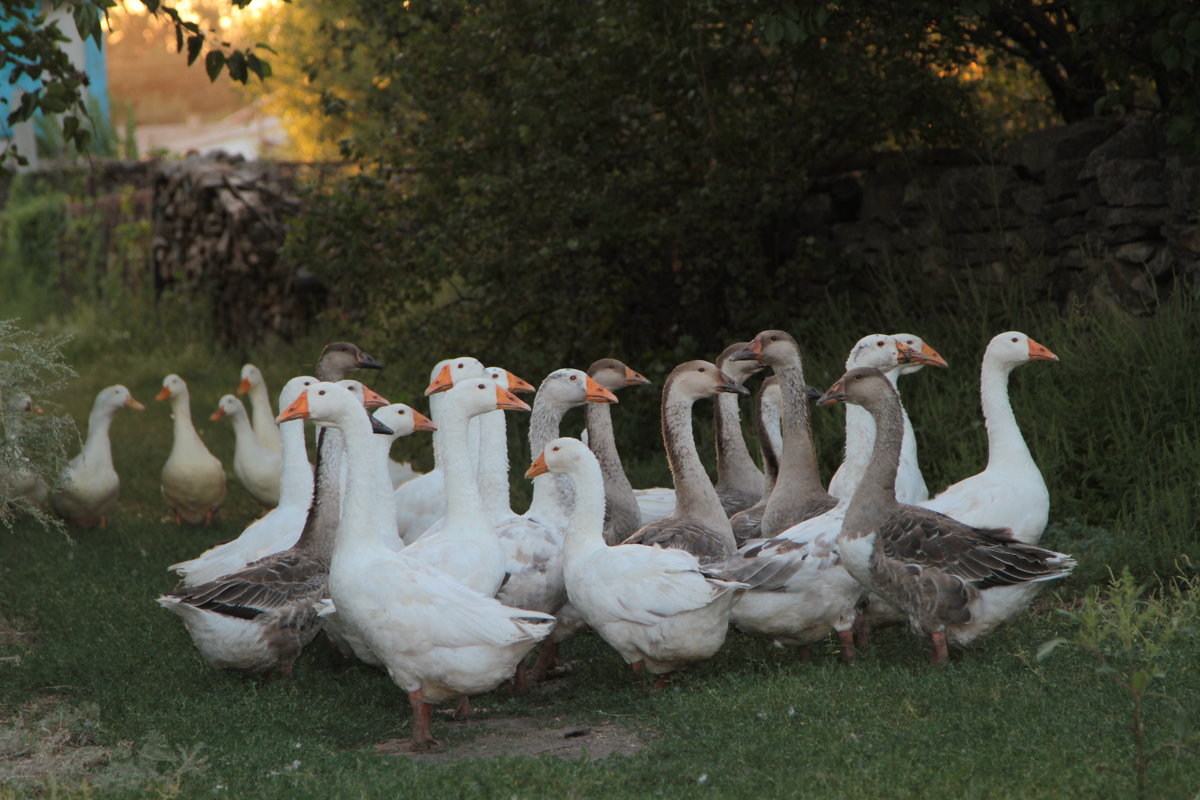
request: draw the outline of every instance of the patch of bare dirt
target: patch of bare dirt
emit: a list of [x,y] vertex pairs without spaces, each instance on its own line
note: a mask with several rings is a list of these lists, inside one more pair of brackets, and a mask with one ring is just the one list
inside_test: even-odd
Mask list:
[[[561,727],[546,726],[546,721],[533,718],[505,718],[501,719],[473,719],[457,723],[441,723],[453,725],[454,741],[445,742],[426,751],[409,750],[410,739],[395,739],[375,745],[376,752],[387,755],[399,755],[426,762],[451,762],[469,759],[485,760],[505,756],[550,756],[565,759],[586,758],[593,761],[615,754],[629,755],[638,752],[645,746],[635,731],[610,723]],[[434,735],[439,735],[435,721]],[[459,739],[464,732],[468,737]]]

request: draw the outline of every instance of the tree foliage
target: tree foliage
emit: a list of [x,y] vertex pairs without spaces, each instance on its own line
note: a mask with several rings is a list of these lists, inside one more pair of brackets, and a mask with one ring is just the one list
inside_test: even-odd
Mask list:
[[[79,38],[100,43],[109,12],[116,4],[116,0],[58,0],[51,3],[30,3],[9,13],[0,29],[0,71],[6,70],[11,82],[26,76],[37,81],[38,87],[24,93],[15,107],[10,109],[6,121],[8,126],[29,120],[36,115],[60,115],[63,141],[72,143],[78,151],[87,151],[91,140],[91,125],[84,124],[89,114],[86,102],[87,75],[72,63],[64,49],[67,37],[56,20],[49,20],[50,11],[63,8],[69,12]],[[156,0],[140,0],[148,12],[169,22],[173,33],[176,50],[191,65],[203,55],[204,67],[211,81],[226,73],[234,81],[245,84],[252,74],[261,79],[270,75],[270,65],[255,52],[261,47],[237,48],[222,40],[218,33],[186,18],[175,7]],[[0,168],[10,161],[25,165],[27,159],[9,142],[0,152]],[[235,7],[244,8],[254,0],[231,0]]]

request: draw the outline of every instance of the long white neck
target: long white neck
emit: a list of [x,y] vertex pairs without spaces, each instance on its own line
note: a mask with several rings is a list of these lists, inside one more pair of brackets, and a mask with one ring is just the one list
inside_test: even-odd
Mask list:
[[504,411],[498,409],[486,413],[476,418],[479,432],[479,448],[477,462],[477,481],[485,511],[494,524],[511,516],[507,437]]
[[700,459],[694,440],[692,420],[693,400],[668,394],[662,406],[662,424],[665,447],[676,493],[676,516],[700,522],[718,531],[728,531],[732,541],[732,529],[725,514],[718,495]]
[[448,403],[442,414],[442,422],[438,423],[441,440],[441,453],[447,508],[443,531],[478,530],[477,520],[485,518],[482,500],[471,455],[468,425],[470,417],[461,409]]
[[189,396],[186,390],[179,392],[172,392],[170,398],[173,420],[173,432],[175,442],[179,444],[189,442],[203,446],[202,441],[195,429],[191,417]]
[[294,420],[279,424],[281,444],[281,462],[279,506],[290,507],[306,507],[311,503],[313,491],[313,474],[308,462],[304,436],[304,420]]
[[111,443],[109,434],[114,415],[117,409],[109,405],[95,404],[89,416],[87,437],[82,450],[84,461],[89,464],[112,465]]
[[235,439],[235,447],[242,450],[261,447],[256,438],[248,416],[244,413],[236,413],[229,416],[234,431]]
[[988,438],[989,451],[988,470],[999,469],[1006,470],[1029,467],[1037,469],[1021,433],[1012,408],[1008,391],[1009,374],[1016,365],[992,359],[985,355],[981,371],[981,402]]
[[341,505],[340,521],[333,553],[335,561],[348,552],[386,549],[382,537],[395,530],[395,512],[392,498],[393,492],[387,471],[387,449],[372,440],[378,436],[372,432],[371,425],[365,414],[360,412],[338,417],[338,424],[341,430],[340,440],[344,447],[346,466],[346,486]]
[[599,464],[594,458],[578,459],[567,474],[572,482],[575,497],[575,501],[564,542],[564,561],[568,569],[571,560],[607,546],[603,535],[605,503],[604,481]]
[[264,382],[251,383],[249,394],[251,402],[251,408],[252,426],[255,431],[265,431],[269,436],[271,430],[275,427],[274,414],[271,406],[269,394]]

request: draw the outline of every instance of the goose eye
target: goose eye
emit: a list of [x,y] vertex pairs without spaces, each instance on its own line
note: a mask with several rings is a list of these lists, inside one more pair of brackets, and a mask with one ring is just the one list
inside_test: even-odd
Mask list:
[[318,394],[322,396],[326,394],[326,390],[319,390]]
[[457,366],[458,369],[460,369],[464,368],[464,364],[460,363]]
[[486,388],[484,384],[479,384],[477,388],[481,390],[482,390]]
[[1016,343],[1019,341],[1018,338],[1019,337],[1014,337],[1010,340],[1014,343]]
[[700,372],[702,373],[706,371],[706,368],[704,367],[700,367],[699,369],[698,367],[698,372]]
[[885,343],[882,341],[878,341],[877,343],[877,347],[883,347]]
[[771,336],[770,339],[770,341],[778,341],[779,336]]
[[553,452],[558,452],[560,449],[560,447],[557,447],[557,446],[553,448]]
[[577,381],[577,377],[576,375],[572,375],[568,378],[572,381]]
[[398,414],[402,416],[406,413],[404,410],[398,410]]

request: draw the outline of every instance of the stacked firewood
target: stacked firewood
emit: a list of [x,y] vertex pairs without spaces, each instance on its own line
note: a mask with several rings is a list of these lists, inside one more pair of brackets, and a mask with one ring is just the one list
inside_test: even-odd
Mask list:
[[176,290],[211,302],[217,336],[224,345],[245,347],[273,334],[289,339],[319,304],[320,285],[305,277],[281,256],[288,218],[299,210],[293,173],[279,165],[216,155],[163,163],[155,181],[153,219],[153,269],[157,294]]

